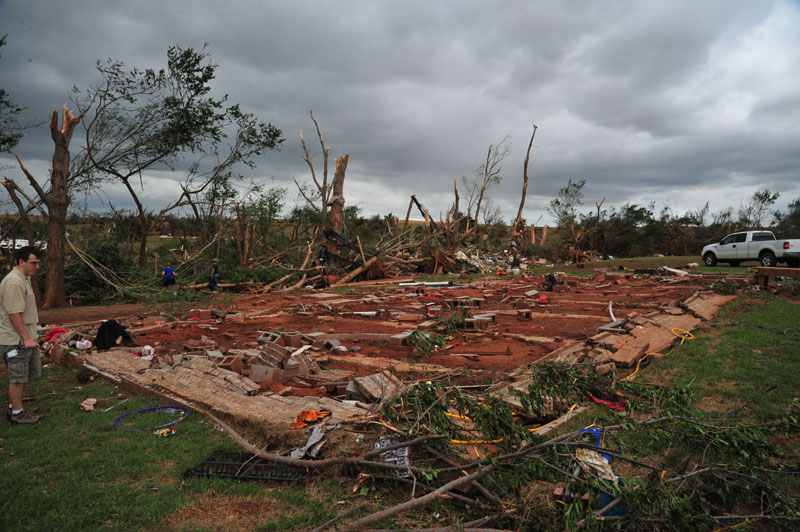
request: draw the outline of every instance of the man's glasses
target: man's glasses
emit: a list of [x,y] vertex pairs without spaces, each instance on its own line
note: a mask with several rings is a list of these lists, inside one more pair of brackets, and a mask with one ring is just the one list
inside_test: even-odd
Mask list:
[[41,264],[41,261],[24,261],[26,262],[33,265],[38,266]]

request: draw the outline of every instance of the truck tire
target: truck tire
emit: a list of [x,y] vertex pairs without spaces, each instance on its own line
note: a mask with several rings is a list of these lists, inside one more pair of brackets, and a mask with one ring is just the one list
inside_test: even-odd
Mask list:
[[738,267],[740,265],[741,261],[739,260],[732,260],[728,261],[730,266],[734,267]]
[[766,250],[761,253],[759,257],[760,262],[761,266],[772,267],[776,266],[777,262],[776,258],[773,252]]
[[712,267],[716,265],[717,261],[716,257],[713,253],[709,252],[704,255],[703,259],[706,266]]

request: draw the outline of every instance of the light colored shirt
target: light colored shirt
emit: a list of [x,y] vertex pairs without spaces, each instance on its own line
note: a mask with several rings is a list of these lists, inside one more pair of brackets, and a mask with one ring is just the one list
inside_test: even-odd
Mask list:
[[30,278],[21,273],[17,268],[13,268],[0,283],[0,345],[17,345],[22,343],[22,338],[13,326],[9,318],[9,314],[21,314],[23,323],[33,341],[37,339],[38,323],[38,315],[35,298],[31,283]]

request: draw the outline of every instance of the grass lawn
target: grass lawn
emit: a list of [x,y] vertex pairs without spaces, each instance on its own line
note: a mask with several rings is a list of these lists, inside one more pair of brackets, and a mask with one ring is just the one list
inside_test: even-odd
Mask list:
[[[379,483],[353,493],[354,475],[328,474],[314,477],[305,487],[295,487],[201,479],[182,479],[182,473],[217,449],[239,450],[228,435],[194,412],[176,426],[178,435],[157,438],[153,430],[124,431],[114,429],[114,420],[126,412],[165,404],[151,397],[133,397],[121,404],[117,387],[107,381],[96,381],[79,387],[73,371],[50,364],[25,392],[47,416],[35,426],[13,426],[9,421],[0,422],[0,500],[0,530],[119,531],[284,530],[309,530],[364,501],[368,506],[349,519],[362,516],[408,498],[410,491]],[[784,419],[799,391],[796,378],[800,373],[800,301],[773,294],[742,294],[713,321],[696,333],[696,338],[673,350],[668,357],[655,359],[636,376],[642,381],[677,387],[691,383],[696,398],[693,408],[698,416],[725,413],[732,422],[761,423]],[[435,515],[457,517],[462,507],[451,501],[418,509],[374,528],[442,525]],[[796,466],[800,457],[800,440],[795,432],[793,437],[770,436],[781,453],[776,463]],[[618,415],[587,401],[589,408],[568,430],[591,423],[618,422]],[[125,418],[139,427],[164,423],[163,410]],[[89,413],[78,410],[77,404],[91,396],[105,403]],[[557,518],[541,530],[562,530],[564,524]],[[542,495],[542,500],[549,501],[549,491]],[[0,382],[6,384],[4,368]],[[325,451],[336,456],[336,448]]]

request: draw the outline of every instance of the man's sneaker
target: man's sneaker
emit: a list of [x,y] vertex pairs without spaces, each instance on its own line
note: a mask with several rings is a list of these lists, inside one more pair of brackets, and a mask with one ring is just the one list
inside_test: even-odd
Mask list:
[[[37,406],[33,406],[25,409],[24,410],[29,412],[33,414],[38,414],[39,410]],[[8,407],[6,414],[7,419],[11,419],[12,417],[12,409]]]
[[34,415],[24,410],[19,413],[10,417],[11,421],[16,423],[25,424],[32,424],[37,422],[41,419],[42,415]]

